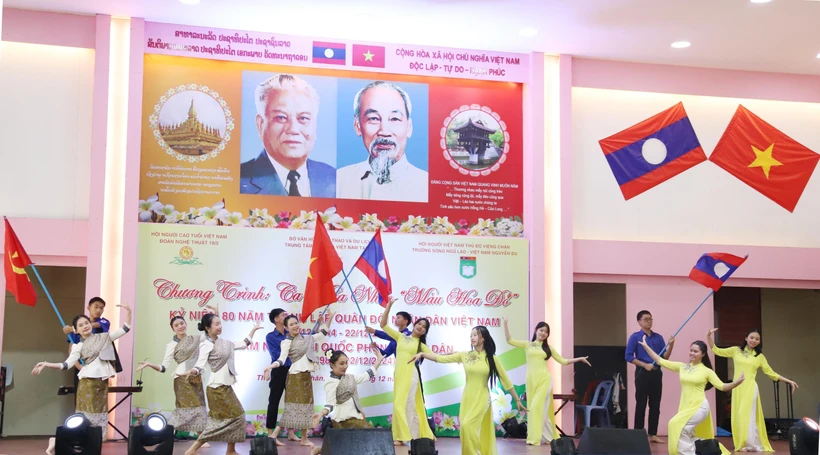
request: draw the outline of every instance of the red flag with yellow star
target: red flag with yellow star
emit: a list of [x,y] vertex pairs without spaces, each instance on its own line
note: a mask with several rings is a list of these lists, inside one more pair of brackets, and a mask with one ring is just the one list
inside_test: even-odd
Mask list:
[[32,264],[31,260],[22,246],[7,219],[5,219],[4,267],[4,272],[6,284],[6,289],[14,295],[16,302],[31,306],[35,306],[37,298],[35,290],[25,270],[25,267]]
[[714,163],[787,210],[793,212],[820,158],[818,154],[794,140],[741,105],[736,112],[709,158]]
[[317,216],[307,282],[305,288],[301,316],[301,321],[305,322],[315,310],[337,301],[335,286],[332,281],[335,276],[342,271],[343,266],[342,261],[333,245],[320,216]]

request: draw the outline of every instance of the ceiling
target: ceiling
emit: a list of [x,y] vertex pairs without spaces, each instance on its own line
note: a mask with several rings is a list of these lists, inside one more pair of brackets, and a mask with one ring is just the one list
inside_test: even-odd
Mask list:
[[[820,75],[820,0],[777,0],[764,4],[755,4],[748,0],[383,0],[379,2],[352,0],[202,0],[199,5],[186,5],[174,0],[3,0],[6,7],[90,14],[101,13],[115,16],[140,17],[154,21],[337,39],[361,40],[517,52],[539,51],[613,60]],[[691,41],[691,48],[673,50],[669,44],[680,40]],[[536,36],[522,37],[518,32],[527,27],[538,29]]]

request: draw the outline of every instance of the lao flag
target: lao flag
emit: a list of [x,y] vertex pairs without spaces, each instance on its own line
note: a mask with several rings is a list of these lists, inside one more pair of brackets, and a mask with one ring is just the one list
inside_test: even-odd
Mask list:
[[625,199],[628,200],[693,167],[707,159],[681,102],[670,108],[614,135],[598,141]]
[[388,265],[385,256],[380,231],[377,230],[373,238],[369,243],[354,266],[364,273],[374,286],[379,296],[379,304],[383,307],[385,307],[392,292],[392,285],[390,277]]
[[689,274],[689,278],[715,291],[717,291],[726,281],[748,257],[740,257],[725,253],[707,253],[701,256]]
[[313,41],[313,45],[312,62],[314,63],[346,65],[346,45],[343,43]]

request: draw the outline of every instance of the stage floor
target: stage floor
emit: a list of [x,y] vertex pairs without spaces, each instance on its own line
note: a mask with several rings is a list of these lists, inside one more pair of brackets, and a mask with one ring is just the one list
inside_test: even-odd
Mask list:
[[[39,439],[28,438],[24,439],[6,438],[0,440],[0,455],[43,455],[47,444],[47,438]],[[498,439],[498,455],[505,455],[543,454],[549,452],[548,446],[532,447],[525,444],[524,440],[512,440]],[[455,438],[440,438],[436,444],[439,455],[461,455],[460,441]],[[108,442],[103,445],[102,455],[127,455],[127,445],[123,442]],[[288,446],[279,448],[279,454],[307,455],[311,452],[308,448],[300,447],[296,442],[287,442]],[[212,448],[199,450],[199,455],[224,455],[226,447],[221,443],[215,443]],[[776,455],[789,455],[789,449],[786,441],[771,441]],[[188,441],[176,443],[174,455],[183,455],[185,450],[193,443]],[[668,453],[666,445],[658,444],[651,445],[653,455],[664,455]],[[249,451],[249,443],[244,443],[237,446],[237,450],[240,454],[247,455]],[[396,455],[407,455],[408,448],[402,447],[396,449]],[[717,438],[728,447],[732,446],[731,438]],[[314,443],[321,443],[317,438]]]

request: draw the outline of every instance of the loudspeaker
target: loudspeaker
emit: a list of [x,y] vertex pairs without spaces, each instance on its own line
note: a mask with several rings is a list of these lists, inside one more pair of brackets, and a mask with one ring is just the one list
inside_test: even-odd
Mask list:
[[254,438],[250,440],[250,455],[278,455],[278,450],[276,445],[274,439],[266,436],[261,438]]
[[569,437],[562,437],[558,439],[555,439],[550,442],[551,454],[556,455],[576,455],[577,451],[573,439]]
[[635,430],[587,427],[582,434],[578,447],[578,455],[650,455],[651,451],[645,430]]
[[439,455],[435,447],[435,441],[431,439],[425,438],[421,438],[419,439],[411,440],[409,455]]
[[382,455],[396,452],[393,445],[392,431],[389,429],[347,429],[329,428],[324,436],[322,447],[321,455]]
[[716,439],[704,439],[695,441],[696,455],[721,455],[722,452],[719,443]]

